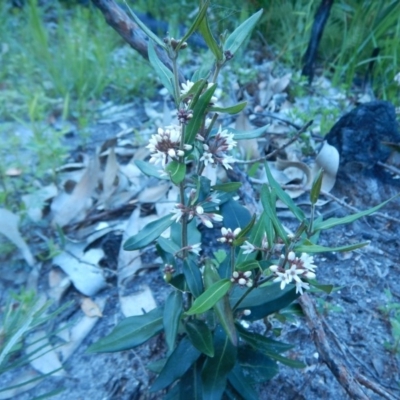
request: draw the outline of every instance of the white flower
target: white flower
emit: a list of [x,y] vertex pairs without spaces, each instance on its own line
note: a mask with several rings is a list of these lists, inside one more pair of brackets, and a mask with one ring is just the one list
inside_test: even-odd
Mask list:
[[235,162],[235,159],[232,157],[228,155],[226,155],[221,159],[221,163],[224,167],[224,168],[228,170],[233,168],[231,167],[233,166],[229,165]]
[[226,129],[222,130],[222,126],[220,125],[219,129],[216,135],[216,138],[219,138],[224,139],[224,143],[227,148],[227,150],[232,150],[237,144],[237,142],[232,138],[234,138],[234,134],[228,132]]
[[243,251],[243,255],[249,254],[255,251],[255,249],[256,249],[254,245],[247,241],[245,241],[245,243],[240,247]]
[[287,284],[288,284],[292,281],[292,277],[288,274],[286,272],[280,272],[278,271],[274,273],[278,276],[272,281],[275,282],[281,282],[280,287],[281,290],[283,290]]
[[202,206],[198,205],[199,206],[196,206],[195,210],[198,215],[200,215],[204,214],[204,210]]
[[249,316],[251,314],[251,310],[250,309],[247,309],[243,310],[243,315],[245,316]]
[[271,271],[275,273],[276,272],[279,270],[279,266],[277,265],[271,265],[269,268]]
[[247,271],[243,273],[243,276],[247,278],[249,278],[252,274],[252,272],[251,271]]
[[210,202],[217,203],[215,204],[220,204],[221,202],[222,201],[218,198],[218,194],[217,192],[213,192],[209,197],[207,200]]
[[218,214],[213,213],[211,214],[210,215],[211,219],[214,221],[219,222],[223,221],[223,216]]
[[203,161],[206,167],[209,164],[214,164],[215,162],[213,156],[210,152],[205,151],[200,159],[200,161]]
[[247,280],[244,278],[239,278],[238,283],[243,286],[247,284]]
[[201,250],[201,243],[196,243],[198,244],[189,245],[189,252],[194,253],[194,254],[199,255],[199,254]]
[[174,209],[169,212],[173,214],[171,218],[169,219],[173,220],[178,223],[181,219],[183,215],[183,212],[180,204],[176,204]]
[[182,88],[180,92],[182,96],[187,94],[193,86],[194,84],[195,83],[188,80],[184,83],[181,84]]
[[315,270],[317,267],[318,266],[314,265],[314,257],[309,255],[306,253],[302,253],[300,259],[301,263],[302,261],[302,266],[306,269],[310,271],[315,272]]
[[307,283],[300,280],[299,282],[296,282],[296,293],[300,293],[302,296],[303,292],[303,288],[304,289],[308,290],[310,287],[311,286]]
[[288,254],[288,257],[287,257],[289,261],[294,261],[296,257],[295,253],[292,251],[291,250]]
[[211,221],[207,219],[203,219],[202,222],[205,226],[209,228],[213,228],[213,225]]

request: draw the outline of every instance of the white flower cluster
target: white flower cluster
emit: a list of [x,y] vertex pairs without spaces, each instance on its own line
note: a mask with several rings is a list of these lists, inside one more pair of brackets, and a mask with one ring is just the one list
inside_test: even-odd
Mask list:
[[203,154],[200,159],[206,166],[210,164],[216,165],[218,164],[222,165],[225,169],[232,169],[230,164],[235,161],[232,156],[228,155],[227,152],[232,150],[236,146],[237,142],[233,139],[233,135],[226,130],[222,130],[221,125],[219,129],[215,136],[208,140],[208,143],[203,143]]
[[231,278],[231,282],[239,284],[241,286],[252,287],[253,285],[253,281],[250,277],[252,276],[252,272],[250,271],[243,272],[239,271],[234,271]]
[[309,283],[303,281],[302,279],[314,279],[316,276],[315,271],[317,267],[314,263],[314,257],[302,252],[301,257],[296,257],[295,253],[292,251],[287,255],[287,260],[290,266],[286,270],[283,266],[273,265],[269,267],[276,277],[273,281],[276,282],[281,282],[280,287],[283,290],[287,284],[294,282],[296,286],[296,293],[303,294],[303,289],[309,289]]
[[180,149],[181,133],[181,126],[170,126],[163,129],[159,128],[157,134],[151,136],[149,143],[146,147],[150,150],[151,154],[150,162],[154,164],[161,164],[164,168],[168,161],[168,158],[175,159],[184,156],[186,150],[188,151],[192,149],[192,146],[185,144],[182,149]]
[[215,213],[205,213],[203,208],[201,205],[189,206],[187,207],[182,204],[176,204],[174,209],[170,211],[173,214],[170,220],[174,220],[176,222],[180,222],[184,214],[188,214],[188,221],[192,220],[194,216],[198,217],[201,222],[208,228],[213,228],[213,221],[217,222],[221,222],[224,218],[220,215]]
[[242,251],[243,250],[243,255],[250,254],[253,252],[258,250],[263,251],[268,251],[269,249],[268,240],[266,234],[264,233],[261,244],[261,247],[257,247],[248,241],[244,241],[246,242],[241,246]]
[[221,237],[216,240],[222,243],[226,243],[231,245],[235,239],[239,234],[241,232],[241,228],[237,228],[233,231],[229,228],[222,227],[221,230],[222,237]]

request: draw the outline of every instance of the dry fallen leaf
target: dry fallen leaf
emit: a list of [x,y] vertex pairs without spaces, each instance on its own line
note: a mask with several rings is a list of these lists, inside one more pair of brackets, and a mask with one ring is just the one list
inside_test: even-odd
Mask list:
[[125,296],[120,296],[120,303],[121,309],[125,317],[143,314],[145,312],[149,312],[157,306],[151,290],[146,284],[137,293]]
[[92,318],[93,317],[101,317],[103,316],[99,306],[92,300],[87,297],[82,300],[81,304],[81,308],[85,315]]
[[316,175],[321,167],[324,171],[323,179],[321,189],[322,191],[329,192],[334,186],[336,181],[336,177],[338,170],[340,162],[340,156],[336,148],[328,144],[325,140],[319,153],[316,158],[315,163],[313,170],[313,174]]
[[35,222],[39,222],[43,217],[43,209],[46,201],[56,196],[58,191],[58,190],[55,184],[51,184],[31,193],[21,196],[26,208],[28,216]]
[[19,217],[8,210],[0,207],[0,233],[7,237],[14,245],[18,247],[22,254],[28,265],[33,266],[35,262],[34,258],[28,246],[22,237],[18,229]]

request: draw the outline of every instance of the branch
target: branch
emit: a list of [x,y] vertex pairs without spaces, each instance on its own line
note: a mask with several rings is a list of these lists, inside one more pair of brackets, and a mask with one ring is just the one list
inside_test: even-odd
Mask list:
[[[106,21],[111,27],[115,29],[120,36],[135,50],[148,61],[148,39],[146,35],[139,27],[136,23],[131,20],[124,10],[117,5],[114,0],[92,0],[92,3],[101,11],[104,16]],[[172,63],[165,51],[156,46],[156,51],[159,58],[162,62],[164,64],[172,71]],[[182,74],[179,72],[179,78],[180,82],[184,82],[185,80]]]

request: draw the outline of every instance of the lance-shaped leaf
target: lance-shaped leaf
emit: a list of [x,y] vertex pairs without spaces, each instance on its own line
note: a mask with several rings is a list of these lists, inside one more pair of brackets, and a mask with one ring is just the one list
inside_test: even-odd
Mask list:
[[181,248],[170,238],[166,238],[161,236],[157,239],[157,243],[164,252],[174,255],[179,252]]
[[310,192],[310,200],[313,205],[315,205],[318,200],[319,195],[320,195],[322,184],[324,173],[323,169],[320,169],[314,179]]
[[154,48],[153,42],[149,40],[148,45],[148,50],[149,60],[159,78],[164,86],[173,97],[175,96],[174,89],[174,84],[173,86],[174,78],[173,73],[164,65],[158,57]]
[[279,184],[273,177],[270,170],[267,161],[265,164],[265,168],[268,179],[269,184],[275,191],[277,195],[283,203],[287,205],[290,210],[296,217],[300,222],[304,222],[305,218],[304,212],[297,206],[289,195],[283,190]]
[[165,339],[170,353],[172,353],[174,347],[179,325],[181,316],[183,309],[182,292],[176,290],[176,291],[171,292],[166,301],[164,307],[163,322],[165,334]]
[[399,194],[389,199],[382,203],[370,209],[353,214],[345,217],[339,218],[334,217],[324,221],[316,221],[314,227],[314,231],[329,229],[342,224],[348,224],[353,222],[358,219],[362,218],[362,217],[370,215],[377,211],[389,202],[396,198],[400,196]]
[[211,308],[228,292],[232,285],[231,279],[223,279],[213,284],[203,293],[198,297],[194,301],[192,306],[186,313],[186,315],[193,315],[203,313]]
[[128,251],[140,249],[150,244],[154,241],[174,222],[171,218],[171,215],[167,215],[163,217],[146,225],[140,232],[133,236],[128,239],[124,244],[124,250]]
[[163,310],[160,308],[156,308],[146,314],[126,318],[117,325],[111,333],[89,347],[88,352],[91,353],[116,352],[131,349],[140,345],[162,331],[163,327]]
[[[253,289],[248,295],[240,304],[237,308],[239,310],[250,309],[251,314],[247,316],[243,316],[243,318],[252,321],[261,319],[286,307],[300,296],[296,293],[294,285],[288,285],[281,291],[279,282],[263,286]],[[230,296],[230,303],[233,308],[241,297],[243,293],[243,289],[235,287]]]
[[124,2],[126,6],[129,10],[131,14],[132,17],[137,25],[144,31],[146,35],[161,47],[165,49],[166,49],[165,44],[162,40],[151,31],[140,19],[132,10],[127,3],[126,0],[124,0]]
[[233,54],[237,53],[236,52],[243,43],[250,35],[253,29],[260,18],[264,10],[261,9],[250,17],[239,26],[226,40],[223,47],[224,51],[229,51]]
[[213,84],[208,88],[204,94],[200,96],[200,97],[194,106],[193,111],[193,118],[189,122],[186,128],[185,139],[185,144],[193,144],[196,136],[203,122],[204,115],[206,110],[209,106],[212,97],[214,93],[216,88],[216,84]]
[[213,112],[221,113],[236,114],[240,112],[246,107],[247,103],[248,102],[242,102],[233,106],[227,107],[211,107],[210,111]]
[[248,260],[241,263],[235,265],[235,270],[240,271],[249,271],[255,269],[261,269],[259,261],[255,260]]
[[223,59],[223,55],[222,51],[220,47],[217,43],[213,35],[212,34],[209,26],[207,17],[203,18],[199,26],[199,30],[205,41],[210,50],[211,50],[218,61],[220,61]]
[[217,190],[223,192],[228,192],[226,193],[232,192],[236,192],[241,186],[242,185],[241,182],[226,182],[228,183],[217,184],[212,186],[213,191],[214,190]]
[[155,166],[154,164],[140,160],[135,160],[134,162],[139,169],[146,175],[155,177],[159,179],[168,180],[168,176],[161,176],[160,168]]
[[188,321],[185,327],[187,333],[190,340],[194,347],[195,347],[204,354],[210,357],[214,356],[213,338],[210,330],[205,322],[201,320],[196,319]]
[[248,380],[244,375],[241,367],[238,361],[228,375],[229,382],[237,392],[241,395],[243,399],[250,400],[258,400],[259,398],[258,394],[250,384]]
[[201,374],[203,386],[203,400],[208,400],[221,399],[226,386],[227,376],[234,366],[236,361],[237,353],[237,349],[231,342],[221,327],[217,327],[214,333],[214,344],[215,354],[213,358],[207,358],[203,366]]
[[165,169],[165,170],[169,175],[172,181],[175,185],[177,185],[183,181],[185,177],[186,173],[186,165],[175,160],[174,160],[168,164]]
[[220,206],[220,211],[223,218],[224,227],[229,228],[233,230],[239,227],[243,229],[249,224],[252,219],[251,215],[247,208],[246,208],[233,199],[229,200]]
[[201,370],[201,360],[197,360],[191,367],[182,377],[180,381],[180,390],[179,395],[180,395],[179,399],[202,400],[202,389],[201,374],[200,376]]
[[277,216],[276,211],[276,205],[275,188],[270,189],[267,185],[263,185],[261,191],[261,202],[263,206],[264,211],[267,216],[271,221],[273,225],[277,235],[283,240],[285,244],[288,244],[287,234]]
[[201,273],[197,264],[192,258],[193,257],[189,257],[184,260],[183,268],[183,272],[185,277],[186,283],[188,287],[190,292],[195,296],[193,297],[198,297],[202,294],[203,290],[203,286],[202,277]]
[[154,382],[150,389],[151,392],[155,392],[167,387],[180,378],[186,373],[192,365],[199,357],[201,353],[191,343],[188,338],[184,337],[180,342],[168,359],[163,369],[160,374]]
[[250,131],[244,130],[238,130],[231,128],[228,129],[230,133],[233,133],[234,137],[233,135],[234,140],[242,140],[253,139],[257,138],[262,137],[268,128],[269,125],[266,125],[266,126],[258,128],[254,130],[248,130]]
[[[233,314],[230,304],[228,295],[226,295],[216,303],[213,309],[217,317],[220,324],[231,341],[234,346],[238,345],[237,344],[237,332],[235,326]],[[217,271],[214,267],[210,265],[206,265],[204,271],[204,283],[206,288],[211,287],[214,283],[219,281],[220,279],[219,273]]]
[[319,245],[313,244],[306,240],[305,243],[298,246],[295,246],[294,250],[299,252],[312,253],[335,252],[345,252],[350,251],[369,245],[370,241],[361,242],[353,244],[336,247],[327,247]]

